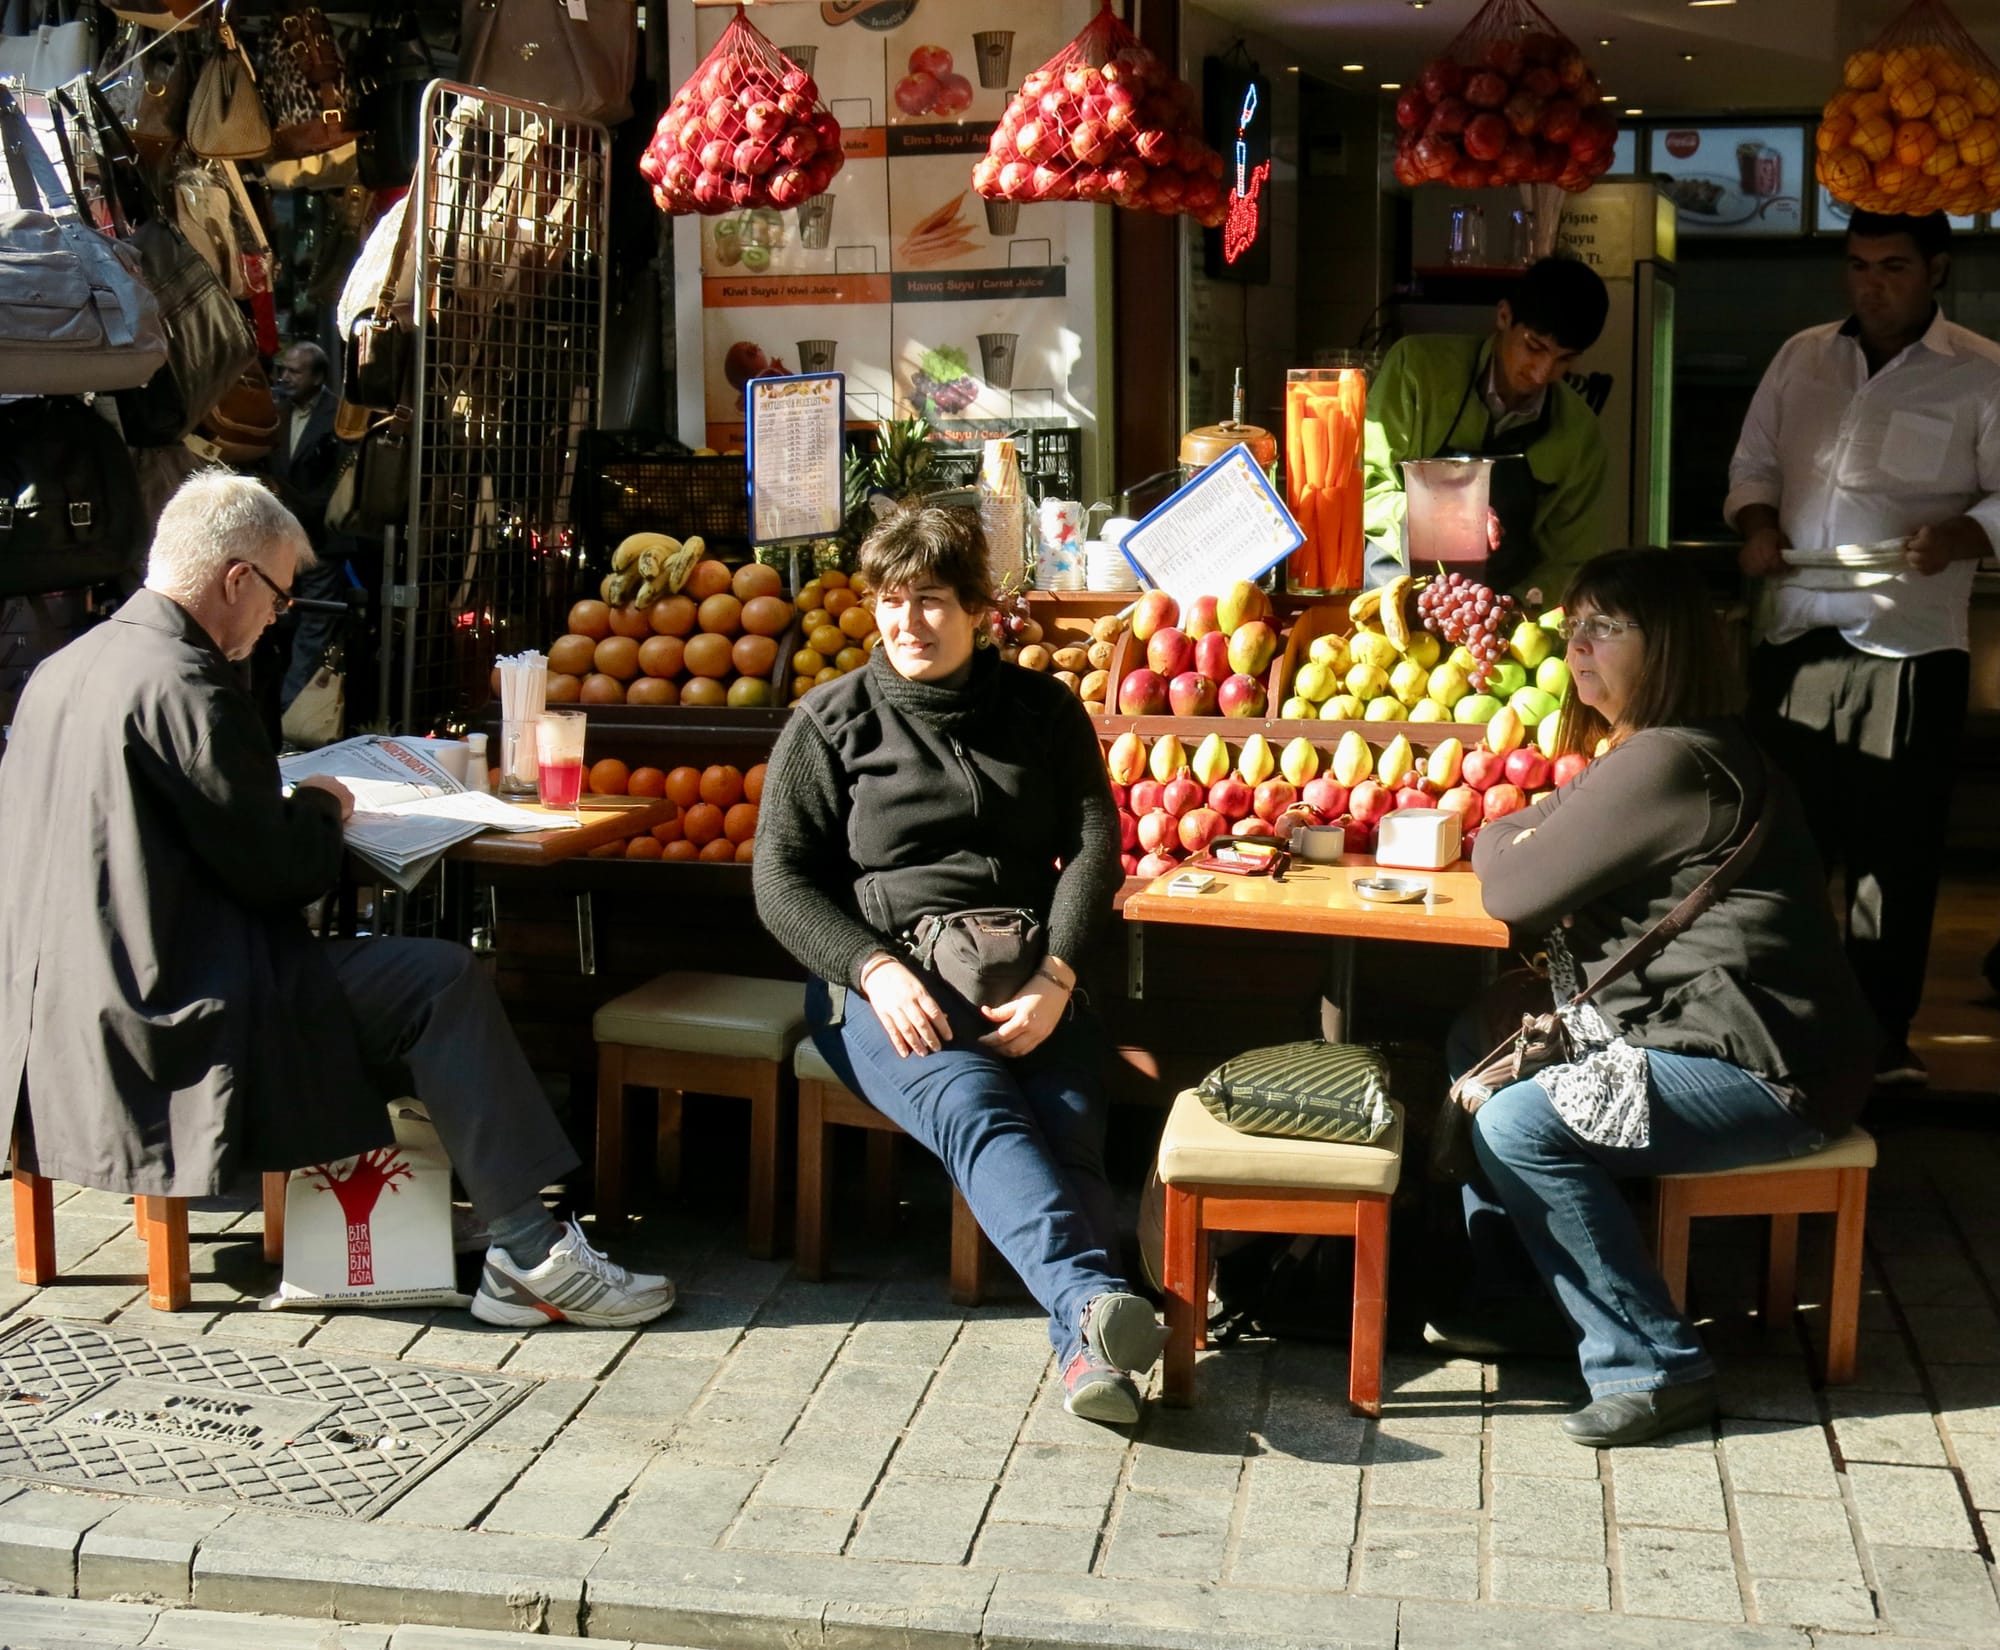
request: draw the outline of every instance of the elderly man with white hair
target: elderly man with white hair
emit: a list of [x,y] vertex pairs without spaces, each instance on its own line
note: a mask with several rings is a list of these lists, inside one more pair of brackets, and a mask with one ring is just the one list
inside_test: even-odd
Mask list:
[[163,511],[149,555],[146,588],[35,671],[20,698],[0,781],[0,1041],[0,1141],[17,1129],[24,1161],[51,1178],[128,1195],[197,1196],[223,1192],[242,1172],[289,1170],[391,1144],[385,1098],[410,1092],[422,1099],[492,1241],[472,1310],[484,1321],[524,1328],[554,1321],[615,1328],[650,1321],[674,1303],[669,1280],[621,1269],[548,1214],[541,1190],[579,1165],[483,974],[461,946],[416,939],[315,940],[300,912],[337,880],[351,795],[334,779],[308,779],[285,797],[274,753],[235,668],[281,611],[310,552],[301,526],[262,483],[215,470],[189,479]]

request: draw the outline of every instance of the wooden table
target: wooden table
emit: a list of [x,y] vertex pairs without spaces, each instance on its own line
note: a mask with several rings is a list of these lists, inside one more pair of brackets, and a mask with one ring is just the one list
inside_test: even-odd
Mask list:
[[[582,824],[539,831],[511,832],[492,830],[454,845],[445,856],[450,859],[490,865],[529,866],[552,863],[580,856],[610,843],[628,840],[674,817],[675,805],[663,799],[586,795],[582,800]],[[557,819],[572,817],[568,810],[550,810],[533,801],[513,804],[527,811]]]

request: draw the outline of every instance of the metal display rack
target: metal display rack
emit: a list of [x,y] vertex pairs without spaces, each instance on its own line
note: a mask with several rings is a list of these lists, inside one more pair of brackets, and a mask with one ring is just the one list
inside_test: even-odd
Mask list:
[[484,702],[495,656],[546,644],[573,596],[581,558],[573,525],[580,447],[599,417],[608,291],[609,132],[600,125],[449,81],[428,86],[422,105],[423,142],[410,209],[416,213],[414,416],[409,517],[389,543],[386,655],[400,667],[400,727],[419,732]]

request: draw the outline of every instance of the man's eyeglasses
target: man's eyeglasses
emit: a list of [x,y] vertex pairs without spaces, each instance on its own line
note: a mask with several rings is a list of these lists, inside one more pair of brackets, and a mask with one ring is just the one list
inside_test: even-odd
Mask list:
[[1601,614],[1594,614],[1580,619],[1565,617],[1555,629],[1565,643],[1581,635],[1594,644],[1602,644],[1613,640],[1627,630],[1639,630],[1644,628],[1633,621],[1617,619]]
[[236,564],[248,568],[270,591],[273,601],[274,614],[282,616],[293,606],[294,598],[291,593],[278,585],[260,568],[253,562],[241,561]]

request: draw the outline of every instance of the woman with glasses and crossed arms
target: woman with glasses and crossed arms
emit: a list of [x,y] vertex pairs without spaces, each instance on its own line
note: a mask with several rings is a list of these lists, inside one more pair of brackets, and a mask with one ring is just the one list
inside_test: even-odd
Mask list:
[[[1875,1029],[1839,943],[1810,835],[1790,787],[1767,763],[1737,714],[1736,675],[1706,591],[1686,562],[1659,548],[1604,553],[1582,566],[1568,590],[1563,631],[1573,687],[1559,724],[1563,750],[1604,753],[1571,782],[1526,809],[1484,825],[1473,852],[1486,909],[1547,955],[1554,1002],[1561,1006],[1604,973],[1729,857],[1769,809],[1767,835],[1720,897],[1657,954],[1563,1015],[1572,1058],[1493,1093],[1471,1120],[1479,1181],[1464,1190],[1476,1297],[1458,1318],[1426,1327],[1431,1343],[1480,1357],[1546,1346],[1532,1298],[1508,1297],[1500,1280],[1510,1225],[1561,1311],[1594,1401],[1561,1424],[1576,1443],[1609,1448],[1706,1421],[1716,1410],[1715,1365],[1652,1264],[1617,1180],[1718,1170],[1810,1152],[1851,1125],[1870,1089]],[[1469,1024],[1454,1033],[1454,1070],[1469,1067],[1485,1048]]]

